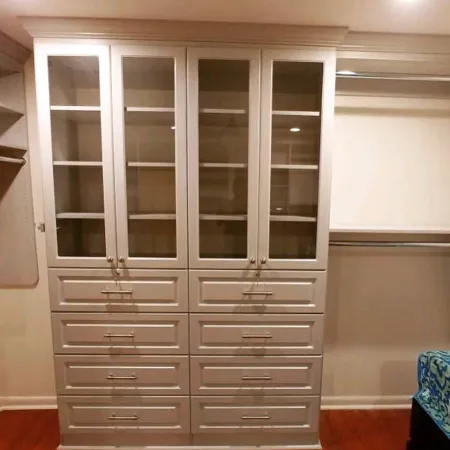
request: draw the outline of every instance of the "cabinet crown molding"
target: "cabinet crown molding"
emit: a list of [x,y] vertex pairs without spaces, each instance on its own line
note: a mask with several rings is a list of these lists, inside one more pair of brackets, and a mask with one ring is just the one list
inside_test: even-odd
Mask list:
[[23,71],[25,63],[29,57],[31,53],[31,51],[6,35],[0,32],[0,69],[10,72],[19,72]]
[[347,33],[347,27],[334,27],[291,25],[244,23],[177,21],[157,20],[65,18],[22,17],[20,19],[24,27],[33,38],[73,38],[96,39],[129,39],[177,42],[228,43],[242,44],[299,45],[337,47]]

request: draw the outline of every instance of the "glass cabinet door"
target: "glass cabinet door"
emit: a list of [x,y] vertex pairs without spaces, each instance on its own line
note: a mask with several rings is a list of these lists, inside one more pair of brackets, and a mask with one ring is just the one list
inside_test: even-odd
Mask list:
[[45,213],[49,266],[68,266],[107,267],[114,263],[116,253],[113,174],[111,133],[109,48],[102,45],[62,45],[36,44],[35,58],[39,127],[43,162],[43,176],[45,200]]
[[259,50],[217,49],[188,49],[188,127],[189,179],[189,226],[190,266],[196,268],[254,268],[257,257],[257,213],[259,122],[259,79],[260,75]]
[[116,46],[112,48],[112,58],[114,146],[117,217],[117,231],[119,263],[127,267],[187,267],[187,249],[186,122],[186,62],[185,49],[181,48]]
[[334,56],[330,53],[319,51],[270,51],[263,51],[261,156],[260,161],[260,180],[261,184],[259,234],[260,263],[262,267],[285,269],[326,268],[326,257],[328,253],[329,201],[330,171],[329,126],[332,121],[334,104]]

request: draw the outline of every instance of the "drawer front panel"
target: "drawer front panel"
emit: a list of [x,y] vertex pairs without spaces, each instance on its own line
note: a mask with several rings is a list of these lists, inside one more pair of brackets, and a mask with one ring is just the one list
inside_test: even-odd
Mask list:
[[319,397],[245,397],[193,397],[191,403],[192,427],[192,433],[247,433],[259,430],[267,432],[311,433],[317,431],[318,427],[319,406],[320,402]]
[[190,414],[188,397],[99,397],[77,396],[59,396],[58,403],[61,433],[116,433],[123,431],[162,433],[190,433]]
[[195,356],[191,358],[191,394],[197,395],[320,395],[322,358],[318,356],[304,357],[285,356],[281,357],[266,356],[262,357],[244,357],[238,356],[231,359],[225,356],[220,357]]
[[188,354],[188,322],[186,314],[96,314],[71,313],[52,313],[54,348],[56,354],[74,353],[83,354]]
[[321,354],[322,350],[323,320],[323,315],[280,315],[240,316],[228,314],[207,315],[190,314],[191,354],[228,355],[266,355],[290,354],[294,355]]
[[121,275],[117,281],[113,278],[111,270],[55,269],[50,269],[49,276],[50,295],[52,310],[58,311],[87,312],[188,312],[188,292],[187,271],[129,270],[126,276]]
[[75,395],[189,395],[189,365],[187,356],[106,356],[102,355],[88,356],[70,356],[56,355],[55,360],[56,381],[58,394]]
[[326,286],[326,272],[284,272],[262,271],[259,278],[254,277],[254,272],[250,272],[230,271],[195,271],[190,271],[190,311],[197,312],[254,313],[324,313]]

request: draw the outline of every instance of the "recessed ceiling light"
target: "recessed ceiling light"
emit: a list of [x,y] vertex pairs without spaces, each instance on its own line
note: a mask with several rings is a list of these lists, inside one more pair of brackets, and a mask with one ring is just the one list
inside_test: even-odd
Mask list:
[[296,133],[301,131],[301,129],[297,127],[292,127],[294,128],[290,128],[290,132]]
[[349,70],[340,70],[336,72],[338,75],[356,75],[356,72]]

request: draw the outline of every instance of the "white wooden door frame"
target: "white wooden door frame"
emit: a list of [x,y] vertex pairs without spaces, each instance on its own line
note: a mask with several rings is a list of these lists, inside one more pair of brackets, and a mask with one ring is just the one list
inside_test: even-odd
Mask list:
[[[182,47],[148,46],[137,45],[112,45],[111,49],[112,55],[112,86],[113,108],[115,184],[117,219],[117,235],[118,257],[124,259],[124,263],[119,263],[119,267],[140,268],[180,268],[187,267],[187,180],[186,121],[186,49]],[[174,58],[175,64],[175,121],[176,125],[175,134],[176,194],[176,236],[177,258],[138,258],[129,256],[128,214],[127,205],[126,157],[125,144],[123,81],[122,57]]]
[[[258,197],[259,131],[260,117],[260,49],[247,48],[195,48],[188,48],[187,70],[188,80],[188,155],[189,205],[189,250],[190,268],[199,269],[256,269],[256,264],[250,262],[253,258],[257,261]],[[224,60],[246,60],[250,61],[249,98],[248,174],[247,235],[247,259],[231,259],[200,258],[199,211],[199,88],[198,63],[199,59]]]
[[[289,50],[268,50],[262,51],[262,90],[261,123],[260,182],[259,213],[259,258],[268,261],[260,266],[265,269],[298,270],[325,270],[327,266],[329,238],[329,219],[331,176],[332,130],[334,114],[336,55],[335,50],[317,50],[311,49]],[[270,235],[270,207],[272,124],[272,97],[273,61],[280,61],[319,62],[323,63],[323,74],[320,147],[319,197],[316,250],[316,259],[271,259],[269,255]]]
[[[110,81],[110,51],[108,45],[89,44],[85,43],[57,44],[40,41],[34,45],[37,94],[37,107],[41,156],[42,160],[44,199],[48,266],[53,267],[110,267],[111,263],[107,261],[107,256],[116,257],[116,247],[113,161],[112,150],[111,86]],[[101,119],[101,132],[103,173],[104,219],[106,247],[106,257],[68,257],[58,256],[58,251],[53,166],[50,97],[50,84],[48,66],[48,56],[95,56],[99,58],[99,76]]]

